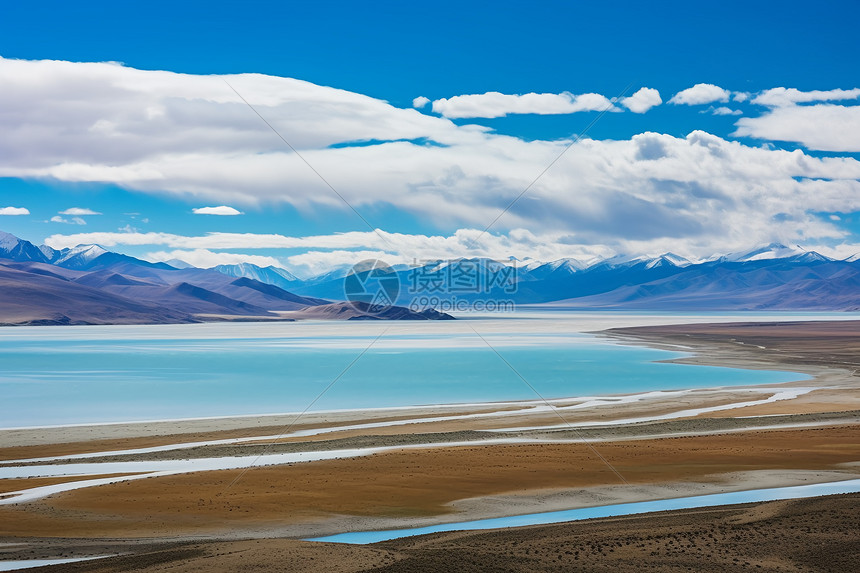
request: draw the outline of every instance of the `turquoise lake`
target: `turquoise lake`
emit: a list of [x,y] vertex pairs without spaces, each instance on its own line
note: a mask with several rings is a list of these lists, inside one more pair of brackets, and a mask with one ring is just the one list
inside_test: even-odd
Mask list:
[[[629,319],[545,314],[432,323],[343,323],[217,324],[150,326],[74,327],[36,327],[3,329],[0,333],[0,428],[295,412],[301,411],[336,380],[312,410],[326,410],[538,399],[520,375],[546,398],[600,396],[657,390],[776,383],[805,379],[802,374],[660,363],[683,354],[620,344],[582,332]],[[666,317],[639,317],[631,322],[667,322]]]

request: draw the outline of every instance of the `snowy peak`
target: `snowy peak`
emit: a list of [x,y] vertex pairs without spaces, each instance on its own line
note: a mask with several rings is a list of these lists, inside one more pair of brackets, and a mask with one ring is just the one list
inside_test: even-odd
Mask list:
[[565,258],[549,263],[548,264],[553,271],[562,271],[570,273],[574,273],[587,267],[585,264],[577,260],[569,258]]
[[666,253],[647,262],[645,266],[648,269],[663,267],[685,267],[693,264],[689,260],[673,253]]
[[809,263],[822,262],[833,261],[834,259],[820,254],[820,253],[813,251],[806,251],[804,253],[790,257],[790,260],[794,262]]
[[558,260],[546,263],[532,261],[525,265],[519,267],[519,274],[527,276],[534,280],[539,280],[551,277],[555,280],[561,279],[572,275],[585,269],[587,265],[575,259],[568,258],[558,259]]
[[256,265],[248,263],[242,263],[231,265],[219,265],[212,269],[228,276],[239,278],[248,278],[259,282],[276,286],[286,289],[294,282],[299,280],[294,275],[284,269],[272,266],[266,267],[260,267]]
[[86,267],[98,258],[110,251],[98,245],[79,245],[79,246],[61,251],[61,256],[54,262],[59,266],[72,269]]
[[166,264],[176,269],[182,270],[186,269],[195,268],[194,266],[180,259],[174,259],[176,258],[165,261]]
[[54,262],[61,257],[61,252],[54,249],[46,245],[42,245],[38,247],[40,252],[45,256],[47,260],[53,263]]
[[10,259],[16,261],[24,261],[47,262],[49,260],[41,250],[28,241],[20,239],[14,235],[0,231],[0,258]]
[[11,234],[4,232],[0,231],[0,250],[7,251],[11,250],[17,247],[21,240],[17,237]]
[[775,259],[782,259],[804,254],[806,250],[798,246],[790,247],[780,243],[770,243],[770,244],[758,247],[751,250],[737,253],[731,253],[718,258],[721,260],[731,262],[746,262]]

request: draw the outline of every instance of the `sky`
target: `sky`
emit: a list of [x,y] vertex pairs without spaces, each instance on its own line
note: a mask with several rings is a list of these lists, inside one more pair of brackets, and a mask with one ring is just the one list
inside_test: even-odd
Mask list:
[[374,256],[392,263],[465,256],[544,260],[675,253],[693,260],[779,241],[843,258],[860,252],[860,37],[855,30],[860,8],[856,2],[728,2],[704,6],[688,2],[639,3],[521,2],[245,2],[34,2],[5,5],[0,35],[0,229],[57,249],[91,243],[150,260],[181,259],[201,267],[242,262],[280,266],[305,277]]

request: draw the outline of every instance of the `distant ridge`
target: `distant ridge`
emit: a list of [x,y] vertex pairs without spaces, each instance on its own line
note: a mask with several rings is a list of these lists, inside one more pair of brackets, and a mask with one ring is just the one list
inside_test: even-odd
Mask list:
[[[700,311],[785,310],[850,311],[860,309],[860,256],[855,255],[844,260],[835,260],[814,251],[774,243],[737,253],[713,256],[703,261],[693,262],[670,252],[653,258],[619,256],[585,263],[571,258],[545,263],[530,261],[523,264],[479,258],[429,262],[417,268],[396,271],[403,287],[396,304],[407,305],[427,293],[408,291],[417,275],[428,284],[443,285],[450,276],[479,272],[492,278],[501,265],[512,269],[513,284],[501,285],[497,284],[471,291],[430,293],[441,299],[455,297],[459,301],[511,301],[518,305],[542,305],[560,308]],[[318,277],[294,285],[292,291],[302,295],[333,299],[343,298],[343,278],[324,280]]]
[[[298,295],[277,286],[246,277],[236,278],[214,270],[196,268],[186,265],[180,269],[165,263],[152,263],[110,251],[98,245],[83,245],[69,249],[55,250],[45,246],[40,247],[7,233],[0,232],[0,325],[141,324],[196,322],[203,320],[282,320],[282,313],[333,304],[328,300]],[[400,309],[383,316],[373,317],[396,320],[438,318],[431,313],[422,314]],[[270,274],[286,281],[291,274],[272,268]]]
[[[486,278],[508,277],[508,281],[485,281],[478,289],[431,293],[444,301],[447,295],[460,302],[507,301],[517,304],[579,309],[713,311],[774,310],[845,311],[860,310],[860,254],[838,261],[803,247],[775,243],[693,262],[670,252],[654,257],[616,257],[585,262],[567,258],[548,262],[470,258],[431,261],[419,267],[395,266],[392,270],[400,280],[399,307],[410,307],[424,295],[416,278],[441,286],[451,277],[479,273]],[[182,262],[150,263],[91,244],[60,250],[35,245],[0,231],[0,266],[7,271],[0,293],[0,322],[7,324],[35,320],[62,323],[146,322],[145,313],[150,312],[154,322],[199,320],[199,315],[224,318],[248,316],[273,319],[303,310],[302,317],[351,318],[355,307],[333,306],[314,312],[307,310],[345,300],[344,277],[350,271],[347,265],[304,281],[277,267],[261,267],[245,263],[201,270]],[[60,313],[56,300],[50,304],[36,296],[30,297],[32,314],[26,314],[28,280],[38,292],[48,278],[66,283],[65,295],[55,282],[49,290],[74,307],[79,296],[93,306],[99,291],[106,297],[99,311],[84,306]],[[423,319],[410,313],[393,312],[388,318]]]

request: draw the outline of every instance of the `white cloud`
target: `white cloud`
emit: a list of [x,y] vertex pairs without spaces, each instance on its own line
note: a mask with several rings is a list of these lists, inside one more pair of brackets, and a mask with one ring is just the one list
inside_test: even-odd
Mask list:
[[721,106],[717,107],[712,106],[705,111],[710,113],[714,115],[719,115],[723,116],[728,115],[735,116],[742,115],[742,112],[739,110],[729,108],[725,106]]
[[[0,115],[0,176],[108,182],[136,192],[173,196],[191,204],[249,206],[289,204],[302,212],[349,208],[223,83],[226,78],[354,208],[367,215],[390,207],[447,230],[481,229],[501,214],[491,233],[481,237],[473,252],[544,253],[542,260],[561,253],[676,251],[685,256],[708,256],[716,249],[737,251],[759,242],[843,241],[847,230],[816,214],[860,211],[860,162],[852,158],[831,158],[750,146],[695,130],[686,137],[644,132],[628,140],[528,141],[389,104],[370,97],[291,79],[249,74],[221,77],[138,70],[112,64],[0,60],[0,109],[16,111]],[[748,129],[753,137],[793,137],[845,148],[860,148],[856,109],[825,104],[776,108],[753,123],[740,118],[737,129]],[[270,239],[306,251],[383,251],[406,256],[442,251],[470,254],[466,231],[438,239],[391,235],[390,245],[368,230],[366,234]],[[259,236],[248,236],[242,246],[234,235],[163,239],[160,249],[247,251]],[[535,94],[544,113],[558,103],[591,107],[609,101],[602,96],[543,97]],[[768,124],[780,113],[821,113],[814,121],[794,114],[786,125]],[[563,156],[502,216],[502,210],[567,149]],[[503,96],[503,105],[525,106],[518,96]]]
[[283,263],[274,257],[236,253],[218,253],[202,249],[193,250],[175,250],[170,252],[162,251],[147,253],[143,258],[151,262],[164,262],[174,259],[178,259],[200,268],[211,268],[218,265],[231,265],[245,262],[264,267],[270,266],[283,267]]
[[17,112],[1,118],[5,136],[0,143],[0,167],[4,172],[43,168],[50,163],[69,169],[50,172],[69,180],[138,181],[142,179],[157,180],[162,177],[157,161],[166,155],[227,153],[238,154],[284,151],[284,145],[224,82],[225,78],[298,149],[319,148],[350,141],[412,139],[426,136],[443,144],[462,137],[462,131],[449,122],[409,109],[398,109],[385,102],[367,96],[294,79],[252,74],[210,76],[139,70],[114,63],[85,63],[0,59],[0,106]]
[[53,222],[67,224],[86,225],[86,222],[83,218],[76,216],[67,219],[59,215],[51,217],[50,221]]
[[447,118],[492,118],[503,117],[510,114],[537,114],[544,115],[567,114],[585,111],[619,111],[608,98],[600,94],[590,93],[576,95],[566,92],[558,94],[550,93],[529,93],[521,95],[504,94],[497,92],[488,92],[483,94],[474,94],[454,96],[450,98],[443,98],[433,101],[432,110]]
[[644,113],[653,107],[661,104],[662,100],[658,90],[651,88],[643,87],[630,96],[620,100],[621,105],[627,108],[634,113]]
[[704,83],[699,83],[692,87],[681,91],[674,95],[668,102],[672,104],[689,105],[699,105],[717,102],[728,102],[731,95],[731,92],[715,85]]
[[222,206],[217,206],[196,208],[192,209],[194,214],[227,216],[234,216],[244,214],[231,206],[220,205]]
[[413,107],[417,109],[419,108],[423,108],[432,102],[428,97],[420,96],[413,99]]
[[742,118],[738,121],[735,136],[745,136],[768,140],[797,142],[809,149],[824,151],[849,152],[860,152],[860,105],[840,105],[820,102],[860,99],[860,88],[803,91],[793,88],[778,87],[761,92],[751,102],[770,108],[762,116]]
[[733,135],[776,141],[787,141],[800,143],[808,149],[841,152],[860,152],[860,106],[845,106],[830,104],[776,106],[760,117],[743,117],[736,123],[737,129]]
[[732,100],[736,102],[742,103],[748,101],[752,95],[747,92],[732,92]]
[[[61,211],[50,219],[51,222],[67,224],[82,225],[87,225],[86,221],[83,217],[85,216],[98,215],[102,214],[88,208],[73,207]],[[63,216],[69,216],[67,218]]]
[[0,216],[12,216],[29,215],[30,211],[26,208],[20,207],[13,207],[0,207]]
[[59,212],[60,215],[78,216],[99,215],[102,214],[87,208],[83,208],[73,207]]
[[383,251],[351,251],[339,250],[337,251],[311,251],[298,255],[287,257],[287,264],[283,265],[292,273],[297,276],[309,277],[318,275],[335,268],[354,265],[359,262],[371,259],[381,260],[390,265],[414,263],[414,259],[393,254]]
[[860,98],[860,88],[848,89],[843,89],[803,91],[792,88],[777,87],[762,92],[753,99],[752,103],[770,107],[774,107],[791,106],[798,103],[805,103],[825,101],[833,101],[855,99]]

